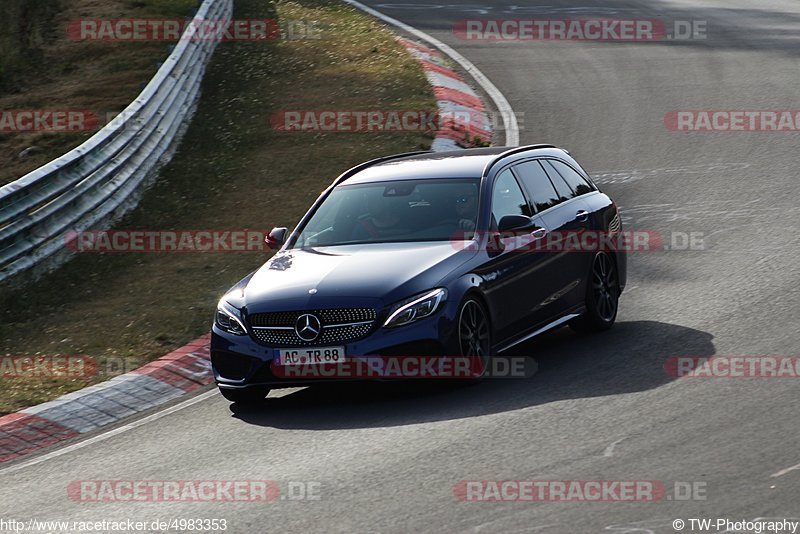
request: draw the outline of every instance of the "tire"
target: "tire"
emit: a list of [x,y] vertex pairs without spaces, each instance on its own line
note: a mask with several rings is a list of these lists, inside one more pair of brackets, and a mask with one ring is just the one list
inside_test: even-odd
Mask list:
[[222,396],[229,401],[240,404],[255,404],[264,400],[270,390],[269,388],[262,386],[255,386],[242,389],[238,389],[218,388]]
[[576,331],[583,333],[604,331],[609,329],[614,325],[618,310],[618,303],[620,294],[619,281],[615,263],[607,252],[598,252],[593,258],[587,285],[587,291],[585,303],[586,307],[586,312],[571,322],[570,326]]
[[[474,298],[467,298],[461,306],[458,315],[458,340],[461,357],[480,358],[480,376],[475,378],[483,378],[489,366],[491,358],[491,322],[486,309],[481,302]],[[477,369],[470,365],[470,369]]]

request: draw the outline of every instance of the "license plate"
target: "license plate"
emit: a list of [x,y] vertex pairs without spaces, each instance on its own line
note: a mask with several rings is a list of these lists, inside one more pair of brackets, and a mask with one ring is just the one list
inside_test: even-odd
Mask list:
[[280,365],[316,365],[342,363],[345,360],[344,347],[321,347],[319,348],[283,349],[279,350],[279,359]]

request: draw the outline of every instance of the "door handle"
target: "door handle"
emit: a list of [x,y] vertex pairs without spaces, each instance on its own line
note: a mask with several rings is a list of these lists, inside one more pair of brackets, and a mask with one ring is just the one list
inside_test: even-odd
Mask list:
[[584,222],[588,220],[589,213],[585,210],[579,210],[576,214],[576,220],[581,221],[579,222]]
[[544,228],[540,228],[535,230],[529,234],[532,236],[534,240],[538,240],[543,238],[547,235],[548,231]]

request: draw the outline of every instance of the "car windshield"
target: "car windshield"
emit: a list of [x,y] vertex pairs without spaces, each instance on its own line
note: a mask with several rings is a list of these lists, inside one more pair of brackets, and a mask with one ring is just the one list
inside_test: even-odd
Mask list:
[[413,242],[424,241],[444,241],[464,238],[475,226],[478,210],[479,179],[421,179],[348,185],[336,187],[316,211],[302,230],[294,246],[298,248],[370,243]]

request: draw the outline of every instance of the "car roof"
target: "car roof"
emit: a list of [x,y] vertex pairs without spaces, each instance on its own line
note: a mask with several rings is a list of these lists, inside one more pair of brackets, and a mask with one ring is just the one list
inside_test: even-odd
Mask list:
[[545,148],[555,148],[550,145],[538,145],[516,149],[509,147],[498,147],[470,149],[448,152],[426,152],[398,156],[365,164],[352,170],[350,176],[344,175],[341,184],[355,184],[394,180],[413,179],[472,178],[480,178],[488,165],[497,160],[500,155],[510,151],[517,153],[524,153]]

